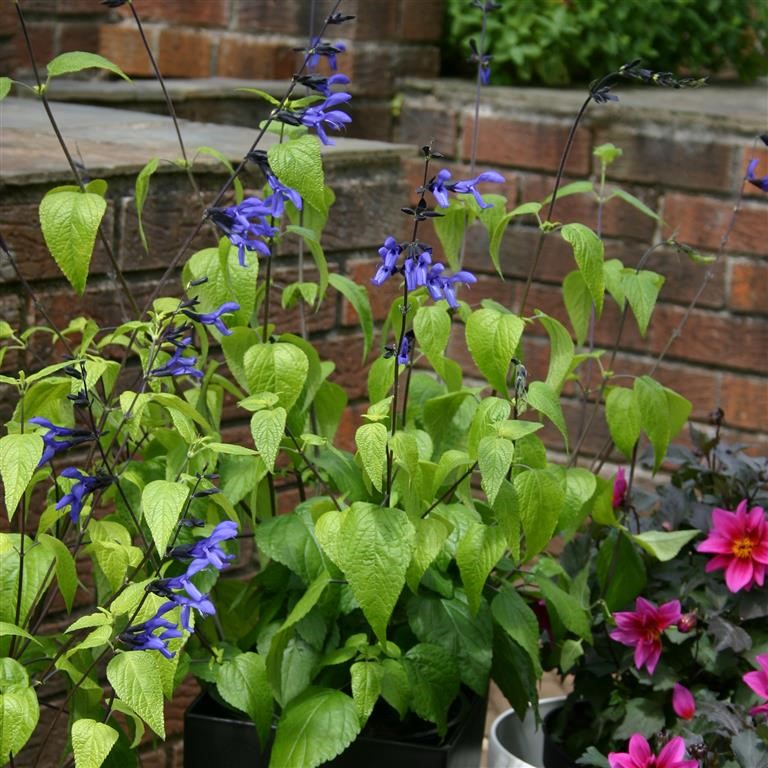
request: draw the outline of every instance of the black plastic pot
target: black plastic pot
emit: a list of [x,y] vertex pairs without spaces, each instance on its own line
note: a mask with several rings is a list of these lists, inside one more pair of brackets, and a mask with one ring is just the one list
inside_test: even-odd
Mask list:
[[558,708],[547,715],[543,720],[542,727],[544,738],[543,760],[544,768],[579,768],[574,761],[565,751],[561,743],[555,740],[551,733],[555,718],[559,715],[561,708]]
[[[345,752],[324,765],[328,768],[462,768],[479,767],[486,710],[486,699],[473,694],[461,697],[449,725],[447,736],[442,742],[431,724],[413,717],[402,722],[388,716],[383,708],[374,711],[364,730]],[[255,728],[247,716],[226,707],[204,691],[190,706],[185,714],[184,743],[184,768],[210,768],[215,765],[230,768],[268,768],[268,754],[263,754]]]

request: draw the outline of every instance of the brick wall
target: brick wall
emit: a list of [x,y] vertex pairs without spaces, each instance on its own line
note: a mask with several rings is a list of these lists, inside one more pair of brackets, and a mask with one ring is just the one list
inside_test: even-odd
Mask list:
[[[754,138],[766,128],[756,89],[707,88],[699,91],[625,90],[619,104],[592,105],[574,140],[564,182],[591,177],[597,183],[598,161],[592,157],[592,147],[610,141],[625,151],[609,170],[608,183],[624,187],[658,212],[668,226],[662,226],[617,199],[606,204],[602,222],[607,258],[619,257],[627,266],[635,266],[647,248],[676,231],[678,240],[715,256],[730,224],[749,157],[761,157],[757,175],[768,174],[768,151]],[[646,266],[667,277],[655,316],[644,339],[631,318],[625,325],[615,372],[632,375],[647,373],[684,316],[689,303],[704,281],[705,290],[655,375],[693,401],[693,419],[704,423],[718,406],[726,412],[726,439],[747,443],[755,451],[768,451],[768,197],[747,184],[741,206],[721,257],[712,265],[696,264],[667,247],[655,252]],[[493,88],[484,91],[479,120],[478,170],[497,169],[504,173],[509,206],[542,199],[553,190],[554,177],[571,121],[584,97],[582,93],[557,90]],[[467,177],[474,121],[474,89],[469,84],[443,81],[409,81],[403,85],[404,102],[394,138],[404,143],[423,144],[432,139],[455,168],[454,178]],[[471,291],[472,302],[486,296],[516,308],[540,235],[531,216],[509,228],[500,251],[505,282],[496,279],[487,254],[487,238],[480,224],[469,235],[465,263],[481,276]],[[561,297],[561,279],[575,268],[570,249],[557,235],[546,239],[527,305],[529,311],[537,307],[567,323]],[[558,200],[554,218],[561,222],[578,221],[596,227],[597,204],[579,195]],[[528,340],[526,365],[535,378],[544,378],[547,364],[547,337],[542,335]],[[610,299],[595,340],[597,347],[612,347],[621,314]],[[578,426],[581,409],[575,399],[565,406],[572,431]],[[421,183],[422,163],[414,159],[409,172],[411,189]],[[598,429],[584,449],[597,450],[607,433]],[[383,318],[386,301],[376,302],[378,317]],[[422,238],[439,246],[436,236]],[[560,439],[550,432],[553,446]]]
[[[193,78],[220,77],[288,81],[301,64],[303,54],[293,50],[306,45],[311,30],[317,32],[334,3],[328,0],[211,0],[133,0],[164,78]],[[391,119],[390,101],[397,79],[404,76],[431,77],[438,75],[440,59],[438,43],[442,32],[442,0],[343,0],[343,13],[357,16],[353,22],[329,27],[324,38],[345,43],[347,50],[339,59],[339,69],[351,77],[360,116],[348,134],[357,137],[363,127],[369,137],[388,138]],[[94,0],[22,0],[38,65],[42,65],[62,51],[83,50],[98,52],[118,64],[128,75],[138,78],[152,76],[152,69],[128,6],[110,10]],[[29,64],[11,2],[4,2],[0,8],[0,73],[29,71]]]

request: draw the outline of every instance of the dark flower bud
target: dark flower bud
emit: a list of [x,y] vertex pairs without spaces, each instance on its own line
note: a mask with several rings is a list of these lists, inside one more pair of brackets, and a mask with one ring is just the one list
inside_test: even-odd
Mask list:
[[300,117],[295,113],[288,110],[280,110],[273,114],[274,119],[289,125],[298,126],[302,125]]
[[335,12],[326,19],[326,23],[330,25],[338,25],[357,18],[353,15],[346,15],[339,12]]
[[725,414],[721,408],[718,408],[709,414],[709,422],[714,426],[721,427],[723,423]]
[[82,375],[81,371],[71,365],[62,369],[65,374],[73,378],[80,379],[82,380]]
[[102,4],[110,8],[116,8],[121,6],[125,4],[129,0],[101,0],[101,4]]
[[216,494],[220,492],[220,489],[216,488],[209,488],[198,491],[193,494],[193,498],[199,498],[208,496]]
[[697,626],[697,616],[695,612],[688,612],[690,613],[683,614],[677,623],[677,629],[682,633],[686,634],[692,631]]
[[188,286],[193,287],[201,285],[207,283],[209,278],[207,276],[203,276],[203,277],[197,279],[190,282]]
[[189,517],[183,519],[179,521],[178,525],[182,527],[204,527],[206,523],[204,520],[197,518]]

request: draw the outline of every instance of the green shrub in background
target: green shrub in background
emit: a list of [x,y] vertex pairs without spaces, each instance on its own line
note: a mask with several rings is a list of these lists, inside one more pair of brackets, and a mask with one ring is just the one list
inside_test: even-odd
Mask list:
[[[740,79],[747,81],[768,73],[768,4],[762,0],[500,0],[502,11],[488,16],[485,50],[493,55],[493,83],[563,85],[575,82],[587,82],[629,60],[639,58],[651,69],[688,70],[713,74],[735,70]],[[446,33],[448,48],[444,57],[445,74],[470,74],[473,65],[465,64],[468,55],[467,38],[479,35],[479,14],[470,0],[446,0]]]

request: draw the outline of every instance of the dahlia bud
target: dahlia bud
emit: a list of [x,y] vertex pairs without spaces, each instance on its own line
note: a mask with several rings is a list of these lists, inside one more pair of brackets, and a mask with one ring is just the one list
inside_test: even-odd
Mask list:
[[690,632],[697,626],[697,617],[695,612],[688,612],[690,613],[683,614],[677,623],[677,628],[680,632],[685,634]]

